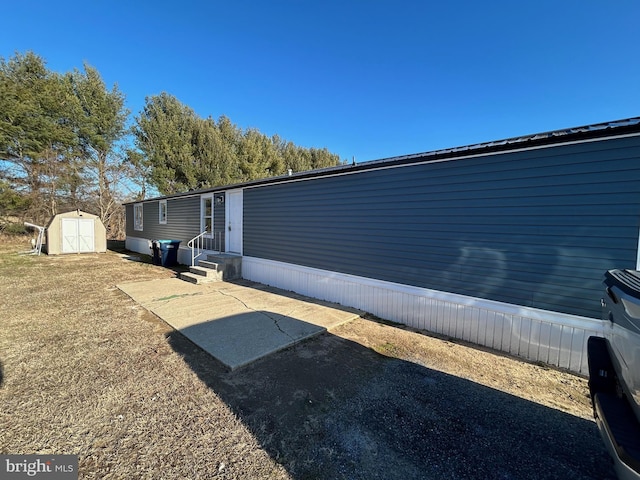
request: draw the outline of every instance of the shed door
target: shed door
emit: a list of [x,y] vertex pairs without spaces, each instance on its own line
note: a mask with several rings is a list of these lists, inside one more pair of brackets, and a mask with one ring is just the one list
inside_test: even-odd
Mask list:
[[80,253],[91,252],[95,252],[94,239],[94,227],[95,223],[93,219],[78,219],[78,239],[79,251]]
[[61,218],[62,253],[82,253],[95,251],[94,234],[94,219]]
[[69,218],[62,218],[61,221],[62,253],[75,253],[79,252],[78,237],[78,223],[77,219]]

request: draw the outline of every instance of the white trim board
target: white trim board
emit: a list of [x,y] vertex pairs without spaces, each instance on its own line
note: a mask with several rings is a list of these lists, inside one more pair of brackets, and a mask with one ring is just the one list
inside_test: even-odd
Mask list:
[[386,319],[413,327],[485,346],[527,359],[563,368],[586,375],[588,371],[586,345],[589,335],[603,336],[603,321],[590,318],[560,313],[405,285],[252,257],[244,256],[242,268],[244,278],[316,298],[356,308]]

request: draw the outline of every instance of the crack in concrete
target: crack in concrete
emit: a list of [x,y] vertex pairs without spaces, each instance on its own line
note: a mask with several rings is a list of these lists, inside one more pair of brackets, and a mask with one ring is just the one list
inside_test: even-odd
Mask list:
[[249,310],[253,311],[262,315],[272,320],[277,329],[291,340],[297,340],[288,333],[282,329],[278,322],[278,319],[263,310],[256,310],[255,308],[251,307],[244,301],[233,294],[227,293],[221,290],[216,290],[221,294],[232,298],[236,300]]

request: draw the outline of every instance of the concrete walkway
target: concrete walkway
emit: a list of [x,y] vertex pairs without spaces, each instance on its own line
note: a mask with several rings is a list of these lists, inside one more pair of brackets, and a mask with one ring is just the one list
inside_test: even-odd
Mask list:
[[117,287],[137,302],[152,312],[231,369],[237,368],[277,351],[359,317],[363,312],[251,282],[244,281],[231,283],[223,282],[195,285],[176,278],[121,284]]

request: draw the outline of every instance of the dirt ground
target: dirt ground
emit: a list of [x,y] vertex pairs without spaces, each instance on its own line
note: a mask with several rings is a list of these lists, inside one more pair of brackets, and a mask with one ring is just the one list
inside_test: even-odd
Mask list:
[[78,454],[81,478],[121,479],[130,478],[273,478],[318,479],[397,478],[614,479],[614,474],[592,418],[586,379],[574,375],[371,318],[362,318],[231,373],[182,336],[114,288],[118,282],[173,277],[174,272],[119,253],[49,257],[19,256],[14,252],[28,247],[23,242],[0,237],[0,453]]

